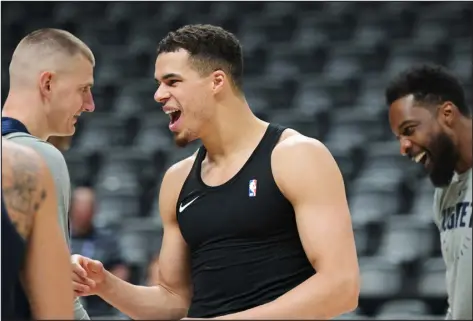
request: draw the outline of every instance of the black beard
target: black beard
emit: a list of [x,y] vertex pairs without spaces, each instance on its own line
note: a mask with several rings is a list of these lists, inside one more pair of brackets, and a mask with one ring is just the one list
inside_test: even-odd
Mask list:
[[432,140],[432,143],[429,149],[432,164],[429,175],[431,181],[435,187],[442,188],[447,186],[451,183],[454,173],[456,164],[458,160],[458,154],[452,141],[445,133],[441,132]]

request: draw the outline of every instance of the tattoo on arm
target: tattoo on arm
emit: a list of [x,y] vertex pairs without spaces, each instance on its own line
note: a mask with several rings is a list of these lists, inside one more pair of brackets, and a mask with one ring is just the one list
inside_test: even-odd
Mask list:
[[24,239],[28,239],[33,224],[34,216],[46,198],[46,191],[41,180],[41,166],[37,157],[32,157],[32,154],[15,146],[11,146],[8,150],[4,150],[2,157],[3,158],[2,183],[2,190],[5,203],[11,220],[18,232]]

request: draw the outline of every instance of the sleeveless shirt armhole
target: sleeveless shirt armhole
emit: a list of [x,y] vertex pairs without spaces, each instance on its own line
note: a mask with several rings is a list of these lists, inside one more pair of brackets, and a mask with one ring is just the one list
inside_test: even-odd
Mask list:
[[[196,175],[196,169],[200,159],[201,159],[205,148],[202,144],[198,149],[193,163],[189,173],[187,175],[179,192],[179,194],[177,198],[175,206],[176,214],[179,213],[178,209],[180,200],[182,199],[183,195],[184,192],[191,178]],[[177,219],[177,214],[176,217]]]

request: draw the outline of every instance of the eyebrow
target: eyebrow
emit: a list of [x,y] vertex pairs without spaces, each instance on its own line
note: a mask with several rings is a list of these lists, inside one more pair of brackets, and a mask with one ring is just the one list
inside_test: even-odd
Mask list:
[[81,88],[84,87],[86,87],[93,88],[94,84],[94,82],[89,82],[81,84]]
[[[167,74],[166,74],[161,77],[163,81],[167,80],[171,78],[182,78],[179,74],[173,73],[169,73]],[[155,79],[158,85],[162,82],[156,78]]]
[[172,78],[180,78],[180,75],[175,73],[170,73],[166,74],[163,76],[162,77],[163,80],[166,80]]
[[412,125],[420,123],[418,121],[410,120],[406,120],[404,121],[398,126],[398,130],[400,131],[401,129],[407,125],[412,124]]

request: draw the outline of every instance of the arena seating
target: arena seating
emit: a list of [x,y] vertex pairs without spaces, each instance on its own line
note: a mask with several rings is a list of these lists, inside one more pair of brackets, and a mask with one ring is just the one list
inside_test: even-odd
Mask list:
[[472,45],[471,41],[472,9],[470,2],[409,2],[159,2],[29,2],[27,7],[21,2],[2,2],[2,106],[8,91],[8,64],[15,45],[28,32],[41,27],[57,27],[69,30],[90,45],[97,59],[94,89],[96,112],[82,116],[70,151],[65,154],[74,184],[93,184],[99,199],[97,225],[112,228],[122,235],[122,247],[129,261],[137,266],[136,282],[143,282],[145,268],[160,246],[161,227],[157,206],[157,196],[163,172],[173,163],[193,153],[199,147],[197,142],[183,149],[173,146],[172,137],[167,128],[168,118],[152,98],[156,87],[153,77],[157,42],[170,30],[192,22],[217,24],[235,33],[241,39],[245,56],[245,89],[250,105],[261,118],[290,126],[325,143],[334,155],[344,175],[355,230],[362,277],[362,287],[359,310],[340,319],[366,318],[383,319],[443,319],[446,305],[444,264],[440,256],[438,231],[431,221],[433,188],[420,167],[400,156],[398,143],[390,132],[383,90],[390,77],[414,63],[435,62],[448,67],[463,81],[469,103],[472,98]]

